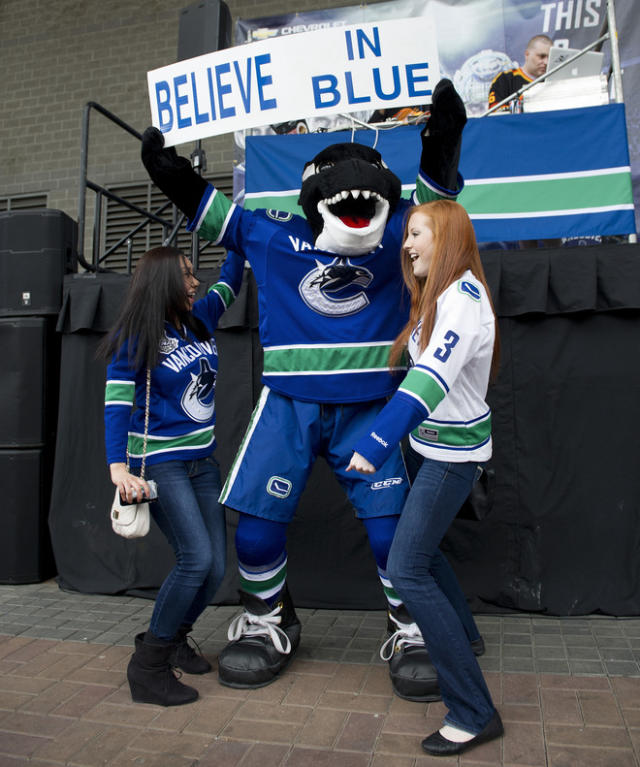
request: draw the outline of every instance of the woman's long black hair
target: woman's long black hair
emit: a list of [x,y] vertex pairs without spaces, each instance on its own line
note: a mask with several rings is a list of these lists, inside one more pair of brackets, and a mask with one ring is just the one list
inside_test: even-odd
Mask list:
[[141,258],[136,267],[120,313],[114,325],[98,347],[98,354],[109,359],[125,342],[129,342],[129,364],[137,370],[143,367],[154,367],[158,364],[159,345],[164,333],[165,320],[190,329],[198,340],[206,341],[211,335],[203,323],[190,313],[184,284],[183,265],[184,254],[178,248],[163,246],[148,250]]

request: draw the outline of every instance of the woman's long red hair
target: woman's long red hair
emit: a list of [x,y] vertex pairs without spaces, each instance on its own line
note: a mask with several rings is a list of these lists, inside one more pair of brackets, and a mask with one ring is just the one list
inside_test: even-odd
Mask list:
[[[485,289],[493,310],[493,305],[480,258],[474,230],[466,210],[458,203],[448,200],[438,200],[411,207],[408,212],[404,231],[403,244],[407,238],[410,217],[415,213],[421,213],[429,218],[434,241],[432,258],[426,278],[415,278],[409,256],[403,245],[401,255],[401,263],[404,280],[410,293],[411,303],[409,320],[391,347],[389,363],[392,368],[398,363],[413,331],[421,320],[420,352],[426,349],[435,321],[437,299],[453,282],[459,279],[466,270],[470,270]],[[500,345],[497,319],[495,325],[495,337],[490,378],[495,379],[498,370]]]

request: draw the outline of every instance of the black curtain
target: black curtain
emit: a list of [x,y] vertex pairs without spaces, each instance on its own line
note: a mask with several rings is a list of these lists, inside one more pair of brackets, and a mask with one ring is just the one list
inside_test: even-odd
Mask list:
[[[488,392],[493,414],[494,454],[483,480],[442,543],[477,613],[518,610],[560,615],[594,614],[634,615],[640,611],[640,557],[636,520],[640,507],[640,476],[638,472],[640,405],[640,246],[618,244],[589,247],[485,252],[482,257],[500,324],[503,357],[499,376]],[[62,335],[61,390],[52,497],[49,522],[61,587],[84,592],[153,594],[172,565],[172,553],[156,528],[145,538],[126,542],[111,532],[108,513],[113,494],[104,456],[103,409],[105,363],[95,359],[96,344],[114,320],[129,279],[123,275],[67,276],[58,327]],[[311,607],[378,609],[385,605],[364,531],[324,461],[318,460],[288,535],[289,583],[296,605]],[[242,437],[260,388],[261,352],[257,331],[256,287],[248,272],[239,298],[224,317],[216,335],[220,357],[217,405],[218,458],[224,477]],[[236,603],[237,578],[233,541],[237,514],[228,510],[228,572],[215,602]],[[203,285],[215,281],[216,272],[202,273]]]

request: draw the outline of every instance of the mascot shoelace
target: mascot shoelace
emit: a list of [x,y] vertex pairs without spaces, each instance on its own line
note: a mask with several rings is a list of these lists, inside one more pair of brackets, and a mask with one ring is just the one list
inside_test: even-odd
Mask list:
[[243,254],[252,267],[258,288],[260,337],[264,350],[263,390],[219,500],[240,513],[236,541],[243,611],[229,625],[229,643],[219,656],[219,682],[230,687],[253,688],[272,683],[291,660],[299,644],[301,629],[286,583],[286,532],[317,454],[323,454],[364,523],[389,607],[389,638],[381,651],[388,662],[394,692],[404,698],[423,701],[440,699],[436,674],[418,630],[385,574],[387,555],[409,486],[399,446],[374,476],[345,473],[356,438],[365,432],[398,383],[386,364],[391,343],[406,322],[408,308],[399,264],[405,214],[410,205],[443,197],[454,198],[463,186],[457,169],[466,115],[464,105],[449,80],[442,80],[434,90],[430,117],[421,133],[422,149],[417,187],[411,202],[401,199],[401,184],[375,149],[355,143],[333,144],[305,164],[299,201],[307,218],[271,210],[245,211],[196,174],[188,160],[165,148],[161,132],[149,127],[143,135],[142,160],[153,182],[189,217],[188,229],[213,242]]

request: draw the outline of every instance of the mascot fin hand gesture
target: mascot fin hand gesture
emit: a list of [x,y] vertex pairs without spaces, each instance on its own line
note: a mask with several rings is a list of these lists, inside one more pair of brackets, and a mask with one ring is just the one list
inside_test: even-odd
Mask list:
[[156,127],[148,127],[144,132],[142,139],[141,159],[151,179],[162,192],[184,213],[192,220],[195,216],[200,202],[208,186],[206,181],[196,173],[188,159],[177,155],[175,148],[164,148],[164,135]]

